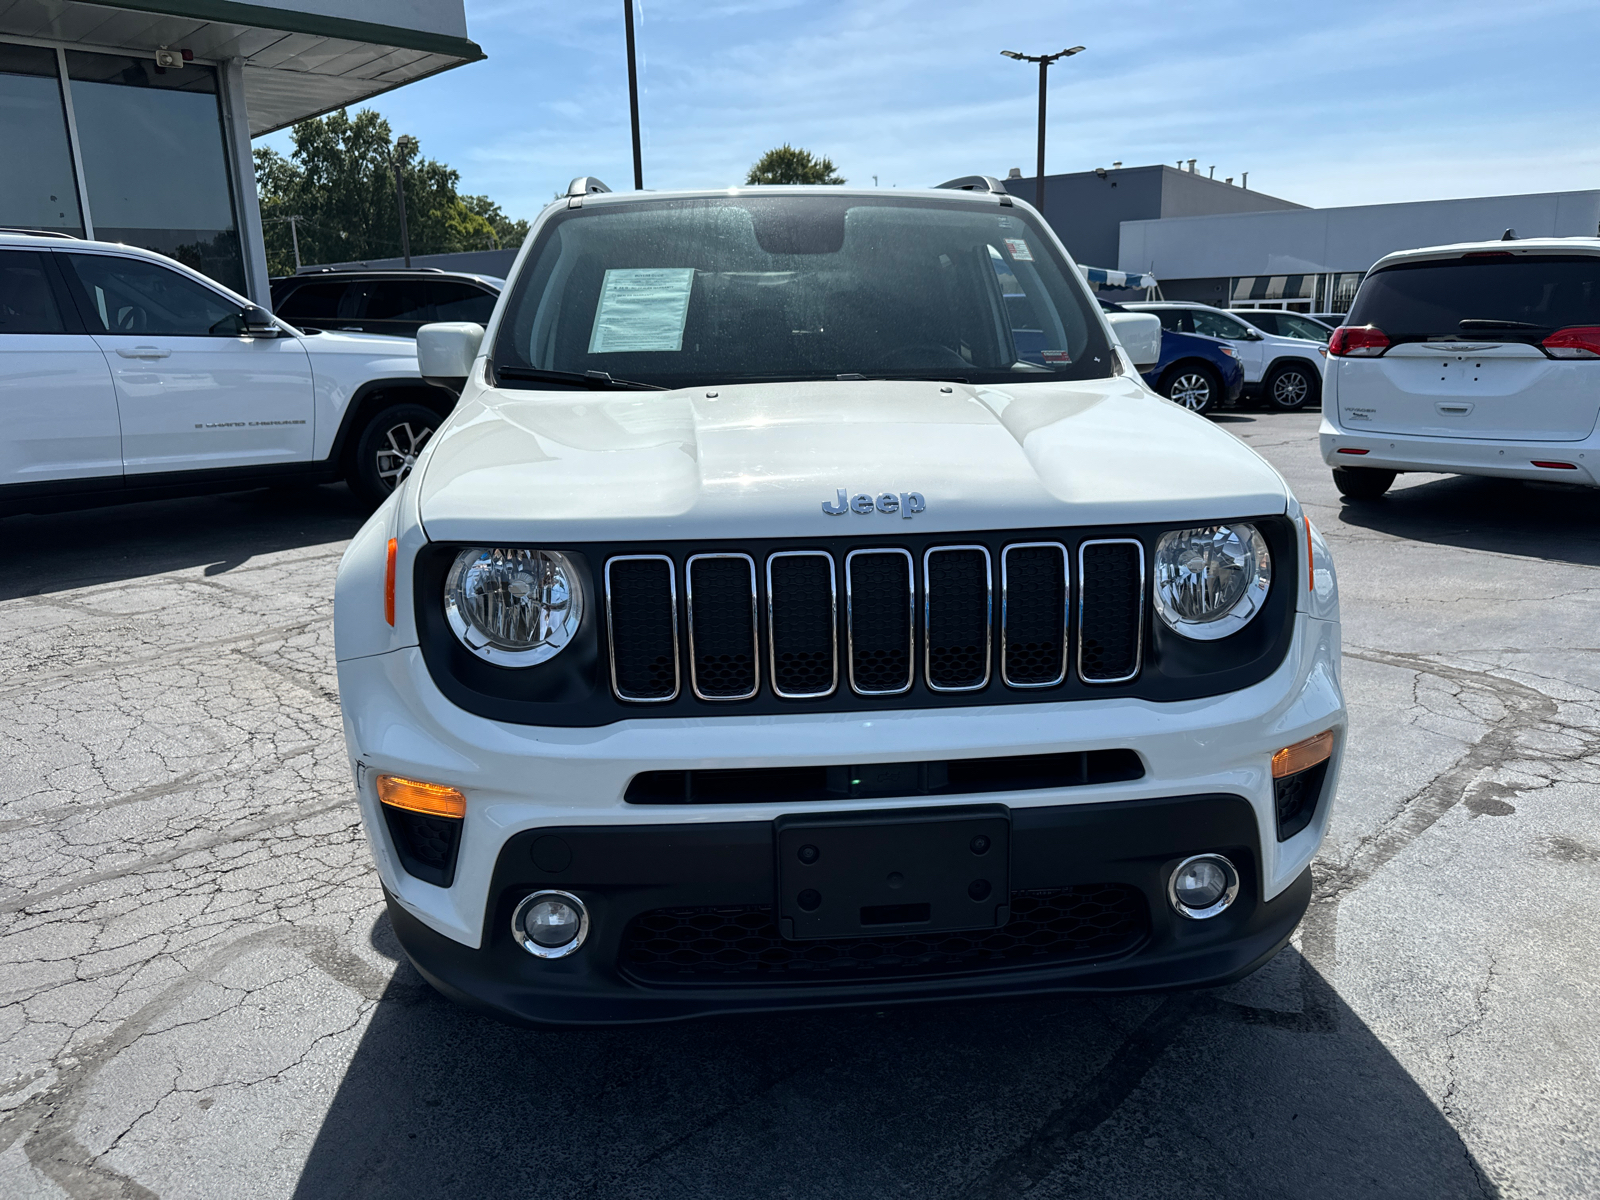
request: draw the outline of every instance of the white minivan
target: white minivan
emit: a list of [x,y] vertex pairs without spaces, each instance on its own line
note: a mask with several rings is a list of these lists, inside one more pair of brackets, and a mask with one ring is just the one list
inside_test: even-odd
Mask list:
[[1322,454],[1342,495],[1356,500],[1380,497],[1400,472],[1421,471],[1600,484],[1600,435],[1600,238],[1542,238],[1433,247],[1396,253],[1379,260],[1363,282],[1345,325],[1336,330],[1330,344],[1320,438]]

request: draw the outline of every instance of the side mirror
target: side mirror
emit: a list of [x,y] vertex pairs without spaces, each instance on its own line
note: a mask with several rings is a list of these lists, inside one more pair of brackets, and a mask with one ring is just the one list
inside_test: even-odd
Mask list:
[[1247,330],[1246,336],[1247,340],[1255,341],[1264,340],[1265,336],[1262,332],[1252,327]]
[[240,316],[245,334],[252,336],[278,336],[282,331],[272,314],[259,306],[250,303],[241,312]]
[[470,322],[445,322],[423,325],[417,332],[417,353],[419,372],[425,382],[448,391],[459,397],[464,388],[473,363],[478,355],[485,332],[484,326]]
[[1155,365],[1161,357],[1162,328],[1159,317],[1150,313],[1128,312],[1108,312],[1105,316],[1114,336],[1126,352],[1136,368],[1142,371]]

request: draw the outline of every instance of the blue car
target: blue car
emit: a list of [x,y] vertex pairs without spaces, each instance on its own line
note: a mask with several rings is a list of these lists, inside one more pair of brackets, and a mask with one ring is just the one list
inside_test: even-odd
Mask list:
[[[1235,405],[1242,393],[1245,376],[1243,367],[1232,348],[1224,340],[1210,336],[1163,329],[1160,360],[1141,376],[1152,389],[1195,412],[1205,412]],[[1109,312],[1131,311],[1111,302],[1100,299],[1101,308]]]

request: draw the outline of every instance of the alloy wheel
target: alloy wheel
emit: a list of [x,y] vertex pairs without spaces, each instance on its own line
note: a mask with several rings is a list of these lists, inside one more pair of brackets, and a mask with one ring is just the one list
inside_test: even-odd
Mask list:
[[405,421],[391,427],[385,432],[383,443],[376,452],[377,474],[390,492],[401,483],[409,473],[422,449],[434,431],[432,427]]
[[1210,405],[1212,394],[1212,387],[1210,382],[1205,376],[1192,372],[1183,374],[1174,379],[1169,391],[1169,398],[1191,411],[1202,412]]
[[1285,371],[1276,377],[1272,386],[1271,398],[1274,404],[1281,408],[1287,409],[1300,407],[1308,401],[1310,385],[1304,374],[1298,371]]

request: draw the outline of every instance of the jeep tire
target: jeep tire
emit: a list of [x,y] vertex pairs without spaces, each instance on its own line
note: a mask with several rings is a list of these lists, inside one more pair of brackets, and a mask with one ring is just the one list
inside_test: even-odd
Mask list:
[[387,498],[410,471],[418,455],[443,419],[436,411],[420,403],[404,402],[385,407],[371,416],[357,433],[350,465],[346,477],[351,489],[374,507]]

